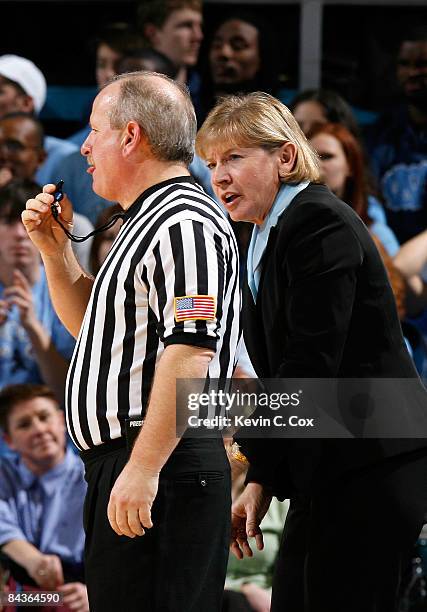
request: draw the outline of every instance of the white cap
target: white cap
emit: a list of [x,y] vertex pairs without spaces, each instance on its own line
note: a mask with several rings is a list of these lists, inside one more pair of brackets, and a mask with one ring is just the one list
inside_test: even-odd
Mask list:
[[31,61],[25,58],[16,55],[9,54],[0,56],[0,75],[8,79],[17,83],[33,100],[36,114],[38,114],[45,103],[47,87],[45,78],[39,68]]

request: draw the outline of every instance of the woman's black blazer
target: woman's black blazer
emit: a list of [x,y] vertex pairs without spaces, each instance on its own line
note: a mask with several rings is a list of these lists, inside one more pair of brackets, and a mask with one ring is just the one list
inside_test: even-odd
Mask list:
[[[281,216],[276,227],[272,228],[262,262],[262,270],[256,303],[245,281],[243,305],[243,324],[246,346],[256,372],[260,378],[378,378],[411,379],[411,394],[408,398],[406,383],[402,385],[402,409],[409,420],[412,413],[427,412],[427,396],[405,344],[393,294],[383,262],[366,226],[351,208],[332,194],[325,185],[311,184],[298,194]],[[252,464],[248,479],[272,484],[277,496],[288,497],[293,488],[307,491],[352,469],[356,469],[391,457],[427,447],[427,430],[424,438],[418,427],[416,439],[354,439],[294,440],[245,437],[245,429],[240,430],[235,437]]]

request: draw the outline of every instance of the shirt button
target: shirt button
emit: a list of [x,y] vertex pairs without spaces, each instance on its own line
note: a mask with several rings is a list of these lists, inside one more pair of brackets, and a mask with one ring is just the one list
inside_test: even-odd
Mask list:
[[200,482],[201,486],[205,487],[207,484],[206,480],[204,479],[203,478]]

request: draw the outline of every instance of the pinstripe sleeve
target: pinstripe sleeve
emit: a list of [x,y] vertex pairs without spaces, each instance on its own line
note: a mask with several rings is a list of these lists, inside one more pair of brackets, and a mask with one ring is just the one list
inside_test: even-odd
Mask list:
[[227,310],[224,306],[224,281],[228,259],[226,236],[218,231],[213,224],[202,218],[184,219],[161,229],[147,264],[149,287],[149,304],[157,319],[157,332],[164,345],[175,344],[188,344],[216,350],[219,338],[224,332]]

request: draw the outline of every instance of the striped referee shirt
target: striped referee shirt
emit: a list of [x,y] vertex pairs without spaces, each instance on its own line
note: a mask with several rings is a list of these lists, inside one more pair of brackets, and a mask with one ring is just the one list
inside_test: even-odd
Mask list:
[[162,182],[146,190],[125,213],[125,222],[96,278],[67,376],[66,404],[67,422],[70,435],[77,447],[84,450],[125,435],[125,420],[130,417],[144,417],[157,361],[166,347],[171,344],[187,344],[214,350],[215,354],[209,365],[208,378],[232,377],[239,335],[240,301],[238,277],[238,251],[233,232],[220,207],[187,175]]

